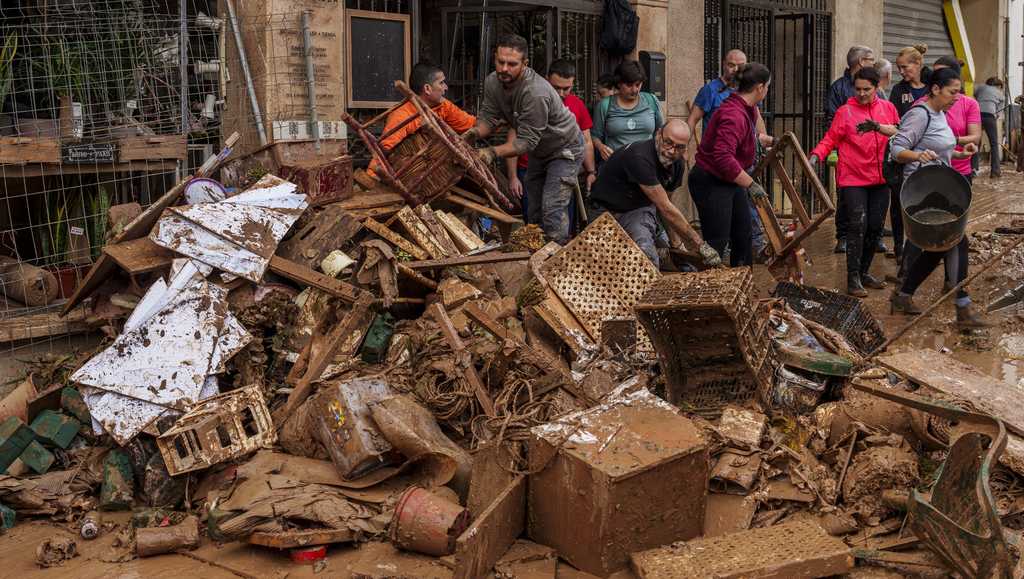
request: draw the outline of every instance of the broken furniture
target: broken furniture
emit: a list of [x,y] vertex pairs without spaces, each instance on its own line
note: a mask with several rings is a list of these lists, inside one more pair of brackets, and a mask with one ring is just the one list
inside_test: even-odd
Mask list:
[[740,404],[755,399],[759,382],[769,382],[772,373],[769,352],[764,336],[764,322],[756,317],[752,303],[753,280],[750,268],[733,268],[665,276],[653,283],[635,305],[636,314],[652,339],[664,372],[668,399],[672,403],[709,418],[716,418],[727,404]]
[[[765,180],[769,168],[773,177],[778,179],[782,189],[791,204],[799,226],[795,231],[788,233],[781,226],[773,208],[771,197],[762,197],[753,200],[770,245],[771,255],[767,263],[769,269],[777,281],[788,280],[798,284],[803,282],[802,263],[806,256],[801,244],[835,213],[835,207],[830,197],[807,158],[796,136],[791,132],[787,132],[768,150],[753,173],[756,179]],[[804,182],[810,185],[814,200],[825,208],[812,220],[801,199],[801,194],[785,167],[784,159],[788,155],[792,155],[798,168],[803,174]]]
[[785,300],[786,304],[797,313],[810,320],[840,333],[863,355],[868,355],[885,341],[885,334],[881,325],[861,300],[836,292],[780,280],[772,292],[773,296]]
[[1013,574],[1001,520],[997,513],[990,483],[990,475],[1007,443],[1006,429],[1001,421],[990,416],[961,410],[950,404],[933,402],[915,395],[855,382],[854,388],[951,421],[951,441],[948,454],[929,496],[910,488],[909,524],[914,533],[947,565],[963,577],[999,577],[1009,579]]
[[[591,343],[601,343],[602,322],[607,319],[635,318],[633,307],[648,288],[662,275],[609,212],[595,220],[563,248],[559,249],[538,268],[545,284],[554,292],[571,320],[565,320],[552,324],[548,317],[542,315],[557,333],[563,334],[574,325],[581,325],[587,335],[583,337]],[[638,329],[637,350],[650,352],[651,348],[647,333]],[[577,342],[577,338],[562,335],[567,343]]]
[[[385,183],[398,191],[410,206],[416,207],[448,194],[452,187],[467,175],[481,187],[494,207],[512,208],[512,205],[500,190],[489,168],[479,160],[473,148],[469,145],[401,81],[396,81],[395,86],[406,97],[403,101],[363,124],[344,112],[341,118],[363,139],[377,163],[376,171]],[[393,112],[411,102],[416,110],[408,119],[376,138],[369,129],[384,120]],[[420,127],[386,154],[379,143],[413,121],[419,121]]]
[[562,557],[581,570],[604,577],[628,564],[630,553],[699,536],[703,531],[709,464],[707,440],[693,422],[679,414],[675,408],[643,388],[631,393],[614,397],[600,406],[562,416],[552,422],[534,427],[529,445],[528,532],[533,541],[555,548]]
[[206,468],[215,464],[238,457],[261,448],[273,445],[276,440],[276,431],[262,394],[258,387],[248,387],[207,398],[198,403],[157,439],[157,444],[170,474],[174,475]]
[[825,577],[844,574],[854,567],[854,558],[850,548],[840,539],[829,535],[816,521],[798,520],[777,525],[684,542],[632,554],[632,569],[640,579],[735,579],[765,577],[793,579]]

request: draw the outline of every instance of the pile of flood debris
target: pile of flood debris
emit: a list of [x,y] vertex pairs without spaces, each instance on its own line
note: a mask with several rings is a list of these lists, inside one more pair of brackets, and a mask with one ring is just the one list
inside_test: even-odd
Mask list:
[[[661,274],[609,215],[596,220],[564,247],[546,243],[537,227],[512,228],[499,209],[440,198],[414,207],[397,195],[373,191],[315,208],[294,184],[268,174],[237,195],[161,201],[126,228],[137,234],[109,245],[81,295],[108,318],[109,340],[97,350],[39,366],[0,402],[0,512],[4,530],[35,516],[75,530],[78,539],[52,538],[37,547],[39,566],[59,566],[76,556],[76,542],[116,533],[108,562],[186,551],[206,542],[242,542],[290,553],[295,562],[322,567],[332,545],[363,544],[354,577],[505,577],[606,576],[627,571],[644,578],[721,577],[818,577],[849,573],[986,576],[1016,569],[1018,529],[1024,528],[1024,404],[1003,384],[941,353],[918,351],[873,356],[884,340],[882,328],[858,300],[815,288],[780,282],[771,297],[758,300],[749,268]],[[109,521],[117,510],[133,513],[126,524]]]

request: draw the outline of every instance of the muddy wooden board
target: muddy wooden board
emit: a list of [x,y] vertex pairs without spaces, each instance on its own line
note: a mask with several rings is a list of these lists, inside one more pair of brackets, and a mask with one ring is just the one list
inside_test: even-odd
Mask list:
[[463,533],[456,541],[456,567],[453,576],[457,579],[473,579],[485,576],[525,529],[526,476],[520,475],[507,485],[492,503]]
[[456,267],[499,263],[513,261],[524,261],[528,260],[530,256],[530,252],[511,252],[507,253],[493,253],[480,255],[455,257],[446,259],[439,259],[409,262],[408,265],[411,269],[417,270],[426,269],[441,269],[447,267]]
[[452,256],[449,252],[444,249],[431,233],[427,227],[411,208],[407,206],[401,209],[396,215],[398,220],[411,238],[421,247],[423,247],[432,258],[440,260]]
[[770,527],[680,543],[632,554],[633,571],[642,579],[737,579],[750,577],[786,579],[823,577],[841,574],[853,568],[854,560],[851,550],[842,540],[831,536],[819,525],[810,521],[796,521]]
[[63,317],[60,312],[54,311],[0,319],[0,343],[5,343],[23,340],[46,338],[51,336],[68,335],[85,333],[99,326],[89,321],[87,310],[81,306]]
[[879,363],[917,383],[930,387],[952,396],[969,401],[979,410],[1002,420],[1008,430],[1020,436],[1024,434],[1024,398],[1018,389],[950,356],[928,349],[912,351],[883,356],[878,359]]
[[364,222],[364,226],[369,230],[410,255],[417,260],[427,260],[430,256],[421,248],[384,225],[371,218],[367,218]]
[[749,528],[758,505],[758,501],[752,497],[731,494],[709,493],[707,501],[704,525],[704,537],[715,537],[735,532],[744,531]]
[[381,207],[398,204],[404,204],[403,198],[397,193],[370,191],[372,192],[359,194],[352,198],[338,203],[339,206],[347,210],[368,209]]
[[454,215],[436,209],[434,213],[436,218],[445,228],[453,240],[462,252],[472,251],[478,249],[485,243]]
[[500,223],[507,224],[522,224],[522,220],[513,217],[503,212],[454,194],[449,194],[444,200],[471,210],[491,218]]
[[278,256],[273,256],[269,263],[269,269],[279,275],[309,286],[314,287],[331,295],[342,299],[349,303],[354,303],[365,292],[341,280],[336,279]]
[[440,223],[434,213],[428,205],[422,205],[416,209],[417,215],[428,229],[434,238],[449,256],[453,257],[462,254],[460,250],[450,236],[447,229]]
[[160,270],[169,266],[176,256],[174,252],[158,245],[147,237],[140,238],[103,247],[103,253],[109,256],[123,269],[128,273],[133,275]]

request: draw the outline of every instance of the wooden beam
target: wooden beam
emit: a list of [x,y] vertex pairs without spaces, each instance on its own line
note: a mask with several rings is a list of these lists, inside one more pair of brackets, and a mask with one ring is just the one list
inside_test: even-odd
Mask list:
[[355,303],[363,296],[371,294],[365,291],[345,282],[313,270],[296,263],[275,255],[271,258],[269,267],[272,272],[302,284],[319,289],[333,296],[338,297],[349,303]]
[[414,270],[435,269],[439,269],[449,267],[455,267],[468,266],[528,260],[531,255],[527,250],[523,252],[493,253],[471,256],[463,256],[451,258],[409,262],[407,266]]
[[384,225],[371,218],[367,218],[364,222],[364,227],[412,256],[416,259],[421,260],[425,260],[430,257],[424,250]]
[[460,250],[464,253],[478,249],[484,245],[484,242],[478,237],[464,224],[454,215],[435,209],[434,214],[438,222],[442,224]]
[[99,327],[100,323],[92,323],[89,319],[85,308],[77,308],[67,316],[55,311],[5,318],[0,320],[0,343],[6,343],[18,341],[84,333],[88,332]]
[[522,224],[521,220],[501,211],[492,208],[475,202],[454,194],[450,194],[443,200],[470,209],[504,224]]

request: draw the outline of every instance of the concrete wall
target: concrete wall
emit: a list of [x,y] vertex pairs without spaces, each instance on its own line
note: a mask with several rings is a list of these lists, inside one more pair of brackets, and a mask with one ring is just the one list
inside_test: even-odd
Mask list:
[[666,110],[668,116],[685,118],[688,114],[687,101],[692,100],[703,83],[703,40],[704,0],[631,0],[640,18],[638,50],[658,51],[666,54]]
[[1009,89],[1012,96],[1020,95],[1024,89],[1024,70],[1021,65],[1021,61],[1024,61],[1024,0],[1008,0],[1009,33],[1007,38],[1009,55],[1006,64],[1007,75],[1009,82]]
[[[1003,76],[1005,72],[1005,57],[1004,53],[1006,33],[1006,10],[1007,0],[959,0],[974,62],[974,80],[976,84],[983,83],[989,76]],[[1021,2],[1014,2],[1019,7]]]
[[874,49],[877,57],[881,57],[883,37],[883,0],[839,0],[835,3],[833,21],[834,39],[833,76],[838,78],[846,68],[846,55],[849,48],[854,45],[865,45]]

